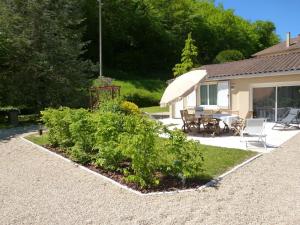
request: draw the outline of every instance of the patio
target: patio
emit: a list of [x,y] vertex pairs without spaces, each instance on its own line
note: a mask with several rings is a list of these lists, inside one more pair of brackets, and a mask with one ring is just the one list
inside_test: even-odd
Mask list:
[[[281,129],[273,130],[274,123],[270,122],[266,122],[264,133],[268,135],[266,140],[267,144],[267,150],[265,150],[263,146],[259,143],[252,143],[248,146],[248,150],[256,151],[262,153],[267,153],[271,151],[280,147],[284,143],[293,137],[297,134],[300,133],[300,129]],[[204,136],[196,131],[192,132],[189,132],[188,135],[190,139],[196,140],[203,144],[208,145],[223,147],[230,148],[235,148],[239,149],[246,150],[246,146],[245,142],[241,141],[240,136],[233,136],[229,134],[221,134],[223,135],[213,137],[209,136]],[[181,129],[183,123],[181,119],[174,119],[168,118],[166,119],[160,119],[159,121],[166,125],[171,129]]]

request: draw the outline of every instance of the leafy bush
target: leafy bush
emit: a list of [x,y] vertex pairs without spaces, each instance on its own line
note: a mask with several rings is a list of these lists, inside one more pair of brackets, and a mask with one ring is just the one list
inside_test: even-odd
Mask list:
[[86,164],[90,162],[91,162],[92,156],[92,155],[84,151],[83,150],[79,145],[75,144],[74,146],[68,149],[67,148],[67,152],[72,160],[76,162],[83,163],[81,164]]
[[83,151],[87,152],[91,152],[95,143],[95,136],[96,128],[94,118],[93,118],[91,113],[84,109],[77,109],[79,110],[74,110],[71,116],[72,123],[70,124],[69,129],[73,143],[76,143],[77,147],[81,148]]
[[241,60],[245,58],[243,54],[241,54],[243,53],[237,50],[225,50],[223,51],[222,51],[217,55],[215,59],[215,63],[222,63],[234,61]]
[[[42,112],[42,119],[49,130],[49,140],[51,144],[61,147],[65,150],[66,154],[75,161],[85,164],[92,163],[107,170],[117,171],[124,174],[126,181],[135,183],[142,187],[147,187],[159,184],[161,178],[158,174],[166,176],[175,176],[183,179],[196,177],[202,172],[201,168],[203,159],[201,153],[199,153],[199,143],[187,140],[186,134],[179,130],[171,131],[164,127],[159,123],[148,118],[139,113],[138,107],[131,103],[127,102],[121,103],[118,101],[108,103],[104,109],[91,113],[84,109],[80,109],[76,110],[67,108],[52,109],[48,109]],[[167,134],[169,138],[161,138],[160,134]],[[109,108],[115,110],[112,112],[108,112]]]
[[122,151],[119,147],[119,136],[123,131],[124,120],[124,116],[120,114],[116,113],[101,113],[96,116],[98,121],[97,125],[96,136],[95,134],[96,140],[95,146],[99,151],[96,158],[96,165],[101,166],[107,169],[113,170],[117,170],[120,163],[124,160],[124,155],[123,157]]
[[122,112],[121,103],[122,103],[122,99],[118,98],[114,99],[102,102],[99,106],[99,111],[102,113],[118,113]]
[[136,93],[131,93],[124,96],[124,100],[125,99],[128,101],[132,102],[136,104],[140,107],[144,107],[156,105],[159,105],[159,103],[161,96],[159,97],[157,97],[152,94],[146,93],[148,92],[142,92],[138,93],[134,92]]
[[160,130],[160,125],[154,121],[147,119],[149,118],[138,116],[126,116],[124,126],[125,132],[119,137],[120,144],[123,149],[124,155],[131,159],[131,168],[124,172],[128,175],[126,179],[129,181],[133,181],[143,187],[152,185],[156,185],[159,183],[159,179],[155,176],[155,172],[159,171],[159,158],[158,149],[155,144]]
[[72,142],[76,144],[68,150],[70,155],[73,160],[86,164],[86,163],[90,162],[92,157],[95,153],[94,147],[95,143],[95,136],[96,128],[94,119],[91,113],[84,109],[80,109],[75,111],[72,115],[72,122],[69,127],[69,129],[71,136]]
[[41,112],[42,116],[42,120],[45,124],[45,125],[49,130],[49,142],[54,146],[68,147],[73,145],[73,143],[71,135],[69,128],[71,123],[72,123],[72,117],[71,115],[74,111],[69,108],[66,107],[62,107],[58,109],[47,109]]
[[201,167],[202,167],[203,158],[201,153],[199,151],[199,143],[191,140],[187,140],[186,136],[181,130],[177,130],[173,131],[165,130],[169,135],[169,140],[164,147],[166,148],[166,150],[170,156],[171,162],[167,163],[168,167],[167,172],[179,177],[187,178],[191,178],[197,176],[202,171]]
[[127,114],[137,114],[141,113],[141,112],[136,104],[133,103],[128,101],[125,101],[121,103],[121,108],[123,111],[124,112]]
[[141,113],[141,112],[136,104],[132,102],[126,101],[124,101],[120,98],[116,98],[118,99],[109,100],[104,102],[100,104],[99,109],[100,113],[113,113],[130,114],[137,114]]
[[136,104],[140,107],[144,107],[156,105],[159,105],[159,102],[167,85],[166,82],[158,79],[142,79],[134,77],[133,77],[129,80],[116,80],[112,83],[115,85],[121,86],[121,95],[123,99],[132,102]]

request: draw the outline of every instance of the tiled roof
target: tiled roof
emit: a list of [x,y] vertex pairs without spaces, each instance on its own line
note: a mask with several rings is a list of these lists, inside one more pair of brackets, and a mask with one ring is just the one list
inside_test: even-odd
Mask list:
[[291,52],[289,53],[276,55],[272,55],[261,57],[257,57],[244,60],[237,61],[220,64],[205,65],[197,69],[206,69],[208,74],[208,79],[228,79],[236,77],[245,77],[254,75],[259,76],[259,75],[263,76],[267,73],[274,73],[295,71],[299,71],[300,75],[300,52]]
[[264,56],[272,54],[272,55],[277,54],[290,52],[299,51],[300,49],[300,37],[299,35],[295,38],[291,38],[290,41],[290,46],[288,47],[286,47],[286,41],[282,42],[278,44],[263,50],[254,54],[253,56],[256,57]]

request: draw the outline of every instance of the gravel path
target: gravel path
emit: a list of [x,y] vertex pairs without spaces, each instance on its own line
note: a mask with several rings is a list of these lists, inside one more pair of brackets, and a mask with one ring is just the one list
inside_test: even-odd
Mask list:
[[35,224],[39,225],[82,224],[131,224],[156,224],[200,224],[211,225],[222,224],[226,225],[241,224],[262,224],[266,225],[281,224],[300,224],[300,135],[293,138],[281,148],[269,154],[266,154],[244,167],[224,178],[217,187],[204,189],[205,190],[170,195],[150,196],[139,196],[121,189],[94,175],[82,170],[70,163],[42,151],[30,144],[25,142],[18,137],[0,131],[0,224]]

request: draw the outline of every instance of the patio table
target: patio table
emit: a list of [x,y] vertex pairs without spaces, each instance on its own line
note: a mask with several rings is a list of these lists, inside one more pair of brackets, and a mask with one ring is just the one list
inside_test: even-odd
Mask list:
[[[231,124],[235,121],[239,119],[239,116],[238,115],[226,114],[216,113],[218,114],[212,114],[212,117],[215,119],[217,119],[224,122],[228,127],[231,127]],[[199,119],[200,118],[204,115],[206,115],[205,112],[201,111],[203,112],[197,112],[197,110],[195,113],[195,117]]]

